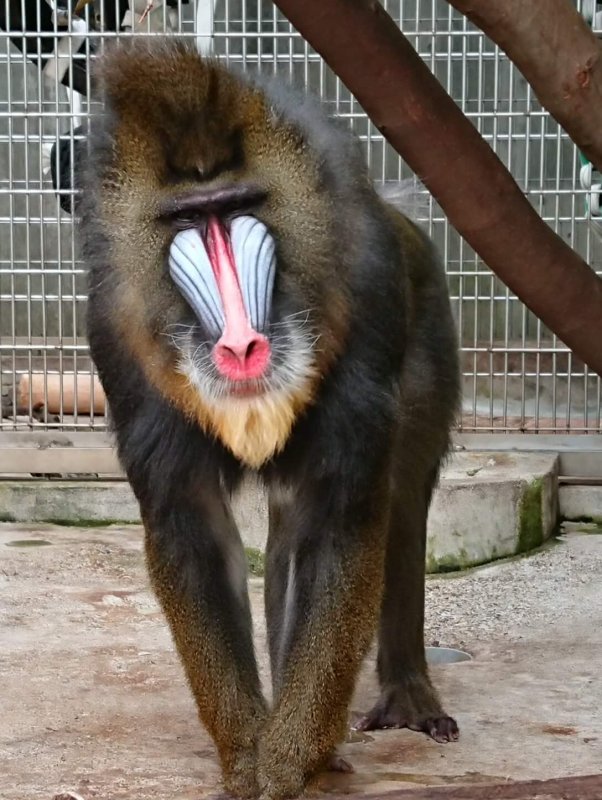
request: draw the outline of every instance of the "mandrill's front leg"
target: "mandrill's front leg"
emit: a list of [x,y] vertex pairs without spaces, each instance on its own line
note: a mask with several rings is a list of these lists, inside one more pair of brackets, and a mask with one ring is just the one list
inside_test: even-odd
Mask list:
[[256,742],[265,719],[266,709],[260,686],[252,641],[252,623],[246,583],[246,563],[241,541],[229,508],[217,486],[199,493],[194,499],[177,498],[159,513],[144,514],[147,562],[153,587],[166,615],[198,707],[200,718],[214,740],[218,750],[226,789],[238,797],[255,797],[257,793],[256,772]]
[[374,492],[342,507],[332,486],[314,486],[303,491],[301,499],[291,498],[271,509],[266,581],[266,601],[274,690],[274,706],[259,743],[258,778],[262,800],[272,800],[299,795],[310,777],[318,770],[332,766],[334,749],[345,738],[348,721],[348,709],[361,663],[374,634],[381,600],[388,505],[381,492]]

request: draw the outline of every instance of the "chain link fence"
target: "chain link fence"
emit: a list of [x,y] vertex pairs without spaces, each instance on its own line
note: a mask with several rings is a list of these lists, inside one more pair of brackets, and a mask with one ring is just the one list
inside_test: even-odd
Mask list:
[[[154,0],[98,0],[84,5],[76,0],[0,1],[0,431],[39,430],[103,430],[107,426],[104,404],[89,356],[85,336],[86,279],[74,238],[77,221],[62,209],[50,179],[61,153],[69,155],[81,124],[90,113],[88,65],[104,39],[126,34],[178,34],[194,38],[202,51],[211,51],[237,69],[275,74],[320,95],[331,112],[345,119],[361,140],[375,181],[397,181],[411,174],[367,118],[360,106],[269,0]],[[601,382],[553,336],[491,272],[450,226],[436,203],[425,193],[418,215],[435,240],[445,262],[461,346],[464,397],[461,427],[464,432],[601,432]],[[600,187],[574,145],[538,103],[529,86],[496,46],[442,0],[389,0],[383,3],[439,80],[507,166],[543,219],[598,271],[602,271],[602,221],[598,221]],[[596,23],[596,3],[584,0],[583,7]]]

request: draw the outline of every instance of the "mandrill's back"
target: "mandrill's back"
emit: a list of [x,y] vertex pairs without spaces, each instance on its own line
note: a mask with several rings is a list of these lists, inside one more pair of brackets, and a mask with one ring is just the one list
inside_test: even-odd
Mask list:
[[459,365],[456,330],[450,306],[447,282],[443,265],[430,238],[403,214],[394,210],[407,279],[406,307],[407,311],[407,339],[401,379],[400,408],[401,430],[399,445],[401,450],[408,449],[425,462],[425,470],[429,462],[438,465],[442,454],[446,452],[449,445],[449,433],[456,419],[460,397]]

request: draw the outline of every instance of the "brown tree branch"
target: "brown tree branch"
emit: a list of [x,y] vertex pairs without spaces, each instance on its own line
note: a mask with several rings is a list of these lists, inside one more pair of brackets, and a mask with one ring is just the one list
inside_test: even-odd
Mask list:
[[438,83],[402,33],[377,0],[276,0],[276,4],[347,85],[381,132],[422,180],[443,208],[452,224],[492,269],[569,347],[595,371],[602,375],[602,279],[541,220],[499,159]]
[[602,171],[602,43],[598,40],[570,0],[447,0],[451,5],[461,12],[498,44],[518,68],[532,87],[542,106],[550,112],[581,150],[598,169]]

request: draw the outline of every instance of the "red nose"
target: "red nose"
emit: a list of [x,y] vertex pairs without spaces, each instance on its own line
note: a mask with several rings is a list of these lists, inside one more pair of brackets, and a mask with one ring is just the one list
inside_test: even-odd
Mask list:
[[264,375],[270,360],[270,346],[267,338],[251,329],[246,336],[229,336],[225,332],[213,349],[213,359],[218,370],[222,375],[231,380],[238,381],[256,379]]

